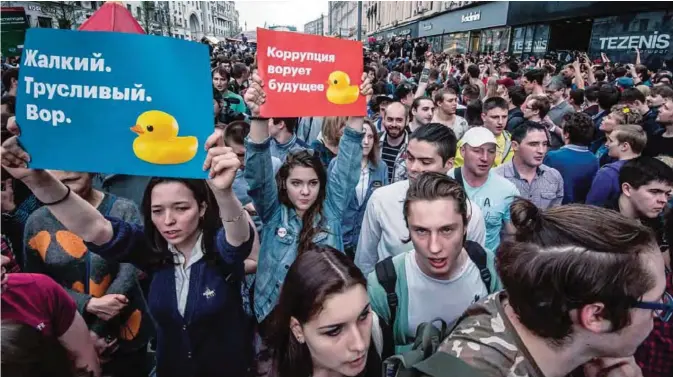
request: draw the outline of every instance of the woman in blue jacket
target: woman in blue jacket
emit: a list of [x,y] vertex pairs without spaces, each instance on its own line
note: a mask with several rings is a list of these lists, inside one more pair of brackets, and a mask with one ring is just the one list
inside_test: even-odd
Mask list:
[[87,242],[88,249],[109,260],[132,263],[152,276],[147,303],[157,327],[157,377],[204,376],[243,376],[250,365],[252,338],[241,303],[240,282],[244,273],[243,262],[251,250],[254,231],[244,210],[231,189],[240,161],[230,148],[217,145],[223,138],[219,129],[206,142],[207,156],[203,169],[209,169],[209,181],[168,178],[153,178],[145,190],[142,207],[144,227],[116,218],[106,217],[46,171],[25,169],[29,157],[13,136],[2,144],[2,164],[9,173],[26,184],[36,196],[64,226]]
[[[245,143],[246,147],[245,177],[250,186],[249,194],[263,223],[260,253],[254,292],[254,309],[257,320],[260,324],[276,305],[281,288],[288,270],[298,254],[315,244],[330,246],[343,251],[341,224],[348,199],[357,184],[362,156],[363,117],[351,117],[339,143],[339,150],[329,177],[318,157],[310,149],[290,154],[274,178],[271,160],[268,121],[259,117],[260,105],[266,101],[261,79],[255,74],[250,88],[246,91],[245,100],[253,115],[250,133]],[[362,94],[369,95],[371,86],[363,74]],[[265,326],[261,327],[262,334]]]
[[[387,166],[380,158],[380,141],[375,131],[376,129],[371,120],[365,118],[363,129],[365,133],[362,142],[363,149],[359,180],[355,188],[352,192],[343,217],[342,226],[342,230],[344,249],[347,255],[353,259],[359,237],[361,226],[368,201],[373,191],[388,184]],[[328,174],[333,170],[334,164],[330,163]]]

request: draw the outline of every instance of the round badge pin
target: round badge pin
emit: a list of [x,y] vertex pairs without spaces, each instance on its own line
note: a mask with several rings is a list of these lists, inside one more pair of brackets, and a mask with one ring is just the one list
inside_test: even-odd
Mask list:
[[287,231],[286,229],[281,227],[281,228],[278,229],[277,234],[279,237],[283,238],[287,235]]

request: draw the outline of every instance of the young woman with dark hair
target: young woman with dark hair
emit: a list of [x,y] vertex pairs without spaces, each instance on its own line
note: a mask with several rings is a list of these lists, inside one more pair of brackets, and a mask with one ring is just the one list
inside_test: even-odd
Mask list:
[[157,373],[158,377],[179,376],[243,376],[250,365],[252,354],[252,338],[241,302],[240,282],[244,274],[244,260],[251,251],[254,231],[247,215],[231,188],[240,161],[232,149],[223,146],[222,130],[216,129],[206,142],[207,156],[202,168],[209,170],[208,181],[171,178],[153,178],[146,188],[142,205],[145,225],[138,225],[113,217],[105,217],[90,204],[78,196],[70,194],[70,189],[46,171],[25,168],[30,157],[19,145],[15,136],[2,144],[2,164],[11,175],[23,181],[65,227],[85,241],[89,250],[109,260],[131,263],[151,275],[150,291],[147,299],[149,308],[157,327]]
[[[250,186],[249,193],[255,208],[263,223],[261,246],[254,292],[254,310],[259,324],[265,319],[275,306],[287,271],[297,256],[314,244],[330,246],[343,251],[342,230],[342,221],[348,198],[357,185],[362,158],[363,117],[351,117],[339,143],[339,148],[332,171],[327,175],[320,159],[312,151],[306,150],[289,155],[274,179],[270,149],[268,121],[259,118],[260,106],[266,101],[261,79],[255,74],[252,79],[252,84],[246,93],[245,100],[253,115],[250,134],[246,140],[246,163],[245,176]],[[361,91],[364,96],[371,95],[371,85],[363,73]],[[264,335],[264,325],[260,329]]]
[[[377,134],[375,126],[371,120],[365,119],[363,128],[365,133],[362,143],[363,151],[359,179],[354,191],[351,194],[343,217],[342,226],[344,249],[347,255],[354,259],[356,249],[365,210],[372,194],[375,190],[388,184],[388,176],[387,165],[379,158],[380,154],[380,141]],[[333,170],[335,164],[333,160],[328,169],[328,173]]]
[[368,376],[381,376],[381,361],[379,357],[382,339],[376,315],[371,311],[366,280],[361,271],[342,253],[330,247],[315,247],[300,254],[290,268],[285,280],[277,307],[271,319],[269,344],[274,351],[272,371],[271,375],[277,377]]

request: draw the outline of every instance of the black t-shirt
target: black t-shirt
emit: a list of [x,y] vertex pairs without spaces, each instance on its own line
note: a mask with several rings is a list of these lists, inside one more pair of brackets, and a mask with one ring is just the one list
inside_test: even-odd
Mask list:
[[664,137],[662,132],[654,135],[648,140],[647,146],[645,150],[645,155],[655,157],[660,155],[664,155],[673,157],[673,137]]

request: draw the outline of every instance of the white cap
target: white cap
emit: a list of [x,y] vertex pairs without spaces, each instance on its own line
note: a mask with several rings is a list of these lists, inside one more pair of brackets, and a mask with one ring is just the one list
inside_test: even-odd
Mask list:
[[485,144],[490,143],[497,144],[496,138],[492,132],[488,129],[486,127],[478,126],[469,129],[463,136],[460,144],[463,145],[467,144],[473,147],[479,147]]

